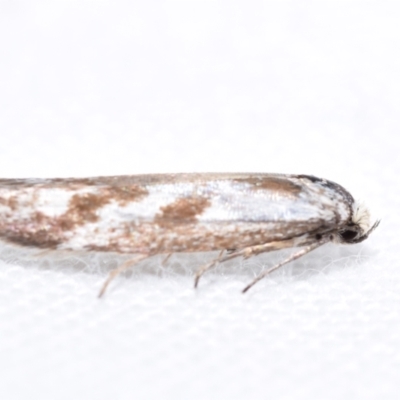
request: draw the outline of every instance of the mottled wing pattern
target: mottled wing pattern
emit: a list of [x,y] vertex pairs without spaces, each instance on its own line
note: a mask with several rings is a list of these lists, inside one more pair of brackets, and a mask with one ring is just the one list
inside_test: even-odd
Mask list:
[[0,239],[19,244],[47,248],[110,251],[151,254],[189,251],[204,251],[233,248],[242,248],[272,241],[329,232],[346,223],[351,216],[351,207],[343,199],[352,199],[350,194],[340,186],[331,182],[307,176],[268,174],[169,174],[66,179],[0,180]]

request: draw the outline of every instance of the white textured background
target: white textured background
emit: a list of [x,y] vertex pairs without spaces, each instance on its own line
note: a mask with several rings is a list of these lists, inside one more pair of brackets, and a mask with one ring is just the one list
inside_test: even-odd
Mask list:
[[366,201],[383,223],[367,242],[353,247],[327,246],[271,275],[245,296],[239,290],[259,271],[282,257],[281,253],[221,267],[205,276],[197,293],[192,288],[193,270],[209,256],[173,257],[167,267],[160,267],[160,259],[139,267],[114,283],[102,301],[95,296],[110,267],[122,261],[113,255],[31,254],[0,245],[0,399],[7,399],[323,399],[398,399],[400,386],[400,343],[399,192],[400,155],[399,132],[400,92],[400,3],[392,2],[140,1],[0,1],[0,177],[56,177],[189,171],[243,171],[307,173],[335,180]]

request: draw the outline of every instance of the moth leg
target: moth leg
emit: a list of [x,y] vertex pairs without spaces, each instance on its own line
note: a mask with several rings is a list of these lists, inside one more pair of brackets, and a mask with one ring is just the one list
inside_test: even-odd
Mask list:
[[224,261],[225,261],[225,256],[223,259],[222,256],[225,250],[221,250],[218,256],[209,263],[201,267],[196,273],[194,287],[197,288],[200,277],[208,270],[210,269],[218,263]]
[[111,281],[117,276],[131,267],[144,259],[150,257],[146,254],[141,254],[143,255],[138,255],[136,258],[130,259],[126,261],[121,265],[110,272],[108,277],[105,281],[99,293],[98,298],[102,297]]
[[42,250],[38,252],[33,255],[35,257],[39,257],[46,256],[46,255],[51,253],[51,252],[55,250],[52,249],[44,249],[46,250]]
[[164,259],[163,259],[161,263],[163,267],[165,266],[170,257],[171,257],[172,253],[168,253]]
[[[213,260],[209,263],[201,267],[197,272],[195,278],[195,282],[194,287],[197,288],[199,280],[204,273],[215,266],[217,263],[221,263],[232,259],[241,256],[246,259],[254,255],[257,255],[262,253],[296,246],[296,238],[291,239],[269,242],[264,244],[247,247],[240,250],[237,250],[230,253],[223,257],[219,257]],[[326,243],[325,239],[323,243]]]
[[310,245],[295,253],[294,253],[284,260],[271,268],[263,272],[259,275],[249,284],[242,290],[242,294],[246,292],[259,281],[272,272],[276,270],[286,264],[299,258],[315,249],[328,242],[325,240],[318,242]]

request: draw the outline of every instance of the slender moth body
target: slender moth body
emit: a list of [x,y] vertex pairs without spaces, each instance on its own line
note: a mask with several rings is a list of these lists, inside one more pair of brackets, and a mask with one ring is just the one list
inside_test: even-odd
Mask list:
[[109,282],[120,272],[143,259],[155,255],[188,252],[227,250],[211,262],[198,270],[195,280],[195,287],[203,273],[218,263],[240,256],[247,258],[260,253],[291,247],[302,247],[302,249],[258,277],[243,290],[245,291],[271,271],[330,241],[341,243],[358,243],[366,239],[378,225],[379,221],[371,225],[368,209],[354,201],[350,193],[341,186],[330,181],[306,175],[226,173],[204,173],[200,174],[169,174],[61,179],[0,179],[0,240],[20,245],[48,249],[103,251],[135,254],[136,258],[111,272],[100,293],[103,294]]

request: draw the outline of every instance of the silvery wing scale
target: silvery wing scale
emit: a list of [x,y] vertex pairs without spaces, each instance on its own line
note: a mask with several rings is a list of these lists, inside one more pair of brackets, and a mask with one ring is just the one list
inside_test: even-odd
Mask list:
[[336,183],[305,175],[256,174],[167,174],[66,179],[0,179],[0,239],[25,246],[69,250],[108,251],[137,254],[135,258],[111,273],[102,290],[101,295],[113,277],[136,262],[151,256],[164,253],[224,250],[229,251],[197,271],[195,283],[196,287],[202,274],[216,264],[240,256],[247,257],[269,251],[291,247],[304,248],[258,277],[245,290],[271,271],[329,241],[344,243],[357,243],[365,240],[378,223],[370,226],[369,211],[356,203],[350,193]]

